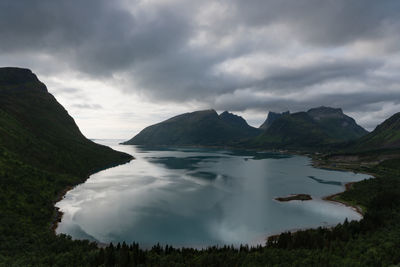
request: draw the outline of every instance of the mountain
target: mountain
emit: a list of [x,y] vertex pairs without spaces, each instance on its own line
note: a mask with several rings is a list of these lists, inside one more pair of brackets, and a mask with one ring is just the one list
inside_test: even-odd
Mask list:
[[220,120],[241,131],[248,137],[255,136],[261,133],[261,131],[260,130],[249,125],[248,124],[245,119],[244,119],[240,116],[234,114],[227,111],[225,111],[219,115]]
[[148,127],[124,144],[147,145],[192,145],[215,146],[228,145],[249,148],[291,148],[295,149],[314,148],[356,139],[368,133],[350,117],[344,114],[341,109],[325,107],[318,107],[305,112],[301,112],[290,114],[290,112],[278,113],[270,112],[267,119],[259,129],[249,126],[243,118],[226,111],[218,115],[213,109],[182,114],[157,124]]
[[264,122],[259,128],[259,129],[266,130],[270,127],[275,120],[279,118],[283,115],[287,115],[291,113],[288,111],[281,113],[277,113],[269,111],[267,118]]
[[350,146],[351,149],[356,151],[359,150],[368,150],[389,149],[400,148],[400,112],[393,115],[375,128],[375,130],[356,141],[353,146]]
[[328,143],[333,142],[321,128],[316,121],[305,112],[297,112],[299,113],[287,114],[282,116],[274,121],[267,130],[250,142],[252,146],[263,148],[280,148],[301,149],[311,147],[316,147],[323,143]]
[[51,171],[66,173],[76,175],[86,175],[92,171],[130,159],[129,155],[115,151],[107,147],[96,144],[84,137],[72,118],[67,112],[47,90],[46,86],[28,69],[14,68],[0,68],[0,147],[18,156],[23,162]]
[[123,144],[148,145],[196,145],[213,146],[228,145],[243,139],[256,136],[259,132],[259,130],[248,125],[244,119],[239,116],[232,114],[228,112],[224,112],[219,116],[215,110],[203,110],[179,115],[157,124],[147,127],[134,137]]
[[273,121],[260,136],[251,141],[249,145],[258,147],[269,148],[304,149],[311,148],[318,148],[324,146],[356,139],[368,133],[367,131],[357,124],[354,119],[344,114],[341,109],[337,109],[328,107],[320,107],[311,109],[306,112],[299,112],[291,114],[288,113],[277,116],[272,114]]
[[[60,265],[76,265],[70,258],[81,258],[83,254],[96,249],[95,245],[84,242],[71,240],[64,235],[58,236],[54,233],[55,223],[59,221],[61,213],[56,210],[53,204],[65,194],[66,189],[85,181],[90,174],[96,171],[130,161],[133,157],[127,154],[115,151],[110,148],[96,144],[83,136],[73,119],[67,112],[47,90],[46,86],[28,69],[12,68],[0,68],[0,215],[0,265],[8,266],[12,265],[23,266],[50,266],[55,264],[55,259],[64,262]],[[78,265],[87,266],[83,261]],[[73,251],[79,251],[79,255]],[[66,264],[66,258],[70,263]]]
[[342,109],[338,108],[322,107],[317,107],[319,108],[314,108],[307,111],[307,114],[313,118],[320,126],[328,136],[336,140],[344,142],[345,141],[354,140],[360,138],[368,133],[365,129],[358,125],[354,119],[348,116],[343,113]]

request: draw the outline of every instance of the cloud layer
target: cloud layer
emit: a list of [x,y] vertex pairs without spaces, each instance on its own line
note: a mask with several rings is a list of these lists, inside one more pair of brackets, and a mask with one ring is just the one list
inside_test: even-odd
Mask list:
[[[400,104],[400,45],[400,2],[396,0],[391,1],[303,0],[252,0],[248,1],[230,0],[208,1],[156,0],[130,1],[126,0],[109,1],[105,0],[64,1],[40,0],[2,0],[0,4],[0,62],[4,65],[14,65],[27,66],[50,81],[54,81],[55,90],[78,115],[89,110],[107,110],[107,98],[93,97],[93,91],[87,90],[89,81],[100,81],[104,86],[103,90],[115,90],[115,95],[121,98],[134,96],[135,101],[147,101],[153,104],[171,105],[171,114],[189,103],[191,107],[209,107],[240,112],[249,116],[256,114],[266,114],[267,110],[303,110],[314,106],[325,105],[340,107],[358,119],[365,127],[372,128],[384,118],[399,110]],[[75,87],[65,83],[72,79],[83,81]]]

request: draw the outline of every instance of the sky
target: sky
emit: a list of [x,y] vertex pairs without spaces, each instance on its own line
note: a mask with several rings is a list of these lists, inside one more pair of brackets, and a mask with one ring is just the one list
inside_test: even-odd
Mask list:
[[160,0],[17,0],[0,0],[0,66],[13,66],[29,68],[47,85],[48,89],[75,119],[82,132],[89,138],[112,138],[129,139],[145,127],[181,113],[212,108],[220,112],[227,110],[244,117],[250,125],[258,127],[266,118],[268,111],[302,111],[322,105],[342,108],[345,113],[355,118],[360,125],[370,130],[400,109],[400,0],[295,0],[222,0],[218,1]]

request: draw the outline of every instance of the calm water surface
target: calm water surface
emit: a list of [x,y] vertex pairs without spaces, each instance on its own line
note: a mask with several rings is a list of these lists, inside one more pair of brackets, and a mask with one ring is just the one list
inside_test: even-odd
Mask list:
[[[70,235],[76,239],[89,239],[105,243],[112,242],[138,242],[144,247],[150,247],[156,243],[178,246],[202,247],[219,244],[264,244],[266,236],[288,230],[336,224],[346,219],[357,220],[361,217],[353,210],[342,205],[323,201],[321,197],[343,191],[345,182],[364,180],[368,175],[346,172],[325,170],[313,168],[309,158],[301,156],[294,156],[266,153],[197,148],[151,148],[117,145],[117,141],[101,140],[96,142],[108,145],[115,149],[132,154],[137,158],[129,163],[94,174],[83,184],[79,185],[67,193],[64,199],[56,204],[64,214],[63,218],[56,231]],[[310,194],[314,200],[306,201],[277,202],[273,198],[297,193]]]

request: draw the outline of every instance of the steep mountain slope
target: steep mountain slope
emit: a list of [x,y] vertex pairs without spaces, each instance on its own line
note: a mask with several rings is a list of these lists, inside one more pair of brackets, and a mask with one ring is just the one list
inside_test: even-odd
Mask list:
[[210,146],[227,145],[242,139],[254,136],[258,134],[258,130],[249,126],[241,117],[225,112],[218,116],[215,110],[203,110],[179,115],[157,124],[148,127],[143,130],[137,135],[123,144],[148,145],[201,145]]
[[[88,140],[82,135],[74,121],[31,71],[26,69],[14,68],[0,68],[0,215],[0,266],[50,266],[55,265],[55,259],[62,266],[74,265],[89,266],[88,257],[82,257],[96,250],[96,246],[87,242],[74,241],[64,236],[56,236],[51,229],[58,218],[54,208],[54,202],[64,194],[66,188],[82,182],[94,171],[124,163],[133,158],[128,154],[117,152],[107,147],[96,144]],[[74,263],[78,258],[79,264]]]
[[66,111],[47,90],[46,86],[41,82],[37,78],[30,70],[17,68],[0,68],[0,146],[6,150],[16,154],[24,162],[51,171],[61,172],[76,175],[86,175],[92,171],[130,159],[129,155],[115,151],[107,147],[96,144],[83,136],[76,124]]
[[244,119],[240,116],[234,114],[227,111],[225,111],[219,115],[219,118],[224,122],[235,128],[237,129],[235,130],[241,131],[243,132],[243,136],[248,137],[255,136],[261,133],[261,130],[253,127],[249,125],[248,124],[245,119]]
[[350,117],[344,114],[341,109],[337,109],[326,107],[319,107],[308,111],[282,115],[275,119],[264,132],[249,143],[250,146],[266,148],[277,148],[306,149],[311,148],[315,149],[324,146],[356,139],[368,133],[361,127]]
[[267,118],[264,122],[259,128],[259,129],[266,130],[271,126],[274,121],[282,116],[283,115],[287,115],[291,113],[289,111],[281,113],[277,113],[269,111]]
[[322,107],[317,107],[319,108],[314,108],[307,111],[307,114],[312,117],[329,136],[334,139],[340,141],[344,141],[353,140],[365,135],[368,133],[365,129],[358,125],[353,118],[350,117],[343,113],[342,109],[338,108]]
[[375,128],[375,130],[356,141],[354,145],[350,147],[353,150],[366,150],[389,149],[400,148],[400,112],[393,115]]
[[251,141],[251,144],[257,147],[268,148],[286,148],[301,149],[305,147],[316,147],[323,143],[333,142],[323,130],[319,127],[318,123],[311,118],[306,112],[297,112],[299,113],[288,114],[276,119],[266,131]]

